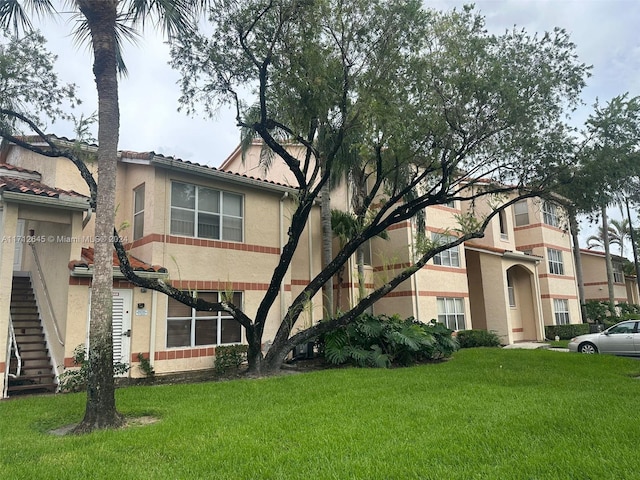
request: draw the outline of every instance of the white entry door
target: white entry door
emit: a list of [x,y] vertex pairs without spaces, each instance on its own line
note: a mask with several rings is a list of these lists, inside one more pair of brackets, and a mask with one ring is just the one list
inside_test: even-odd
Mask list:
[[124,363],[130,366],[131,360],[131,319],[132,297],[132,290],[113,289],[113,315],[112,319],[113,339],[113,356],[114,362]]

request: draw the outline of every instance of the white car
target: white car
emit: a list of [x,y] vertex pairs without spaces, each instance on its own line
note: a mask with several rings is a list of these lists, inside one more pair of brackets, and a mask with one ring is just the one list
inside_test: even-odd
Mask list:
[[588,334],[572,338],[568,345],[570,351],[588,354],[605,353],[620,355],[640,355],[640,321],[636,320],[628,320],[617,324],[600,333]]

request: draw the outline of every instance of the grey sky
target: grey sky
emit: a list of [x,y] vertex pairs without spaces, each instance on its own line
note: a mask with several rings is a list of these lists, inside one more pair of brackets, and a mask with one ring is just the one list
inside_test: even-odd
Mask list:
[[[515,25],[528,31],[542,33],[556,26],[565,28],[570,34],[582,61],[593,66],[592,75],[582,97],[587,105],[576,114],[576,122],[580,125],[584,120],[597,96],[603,102],[620,93],[640,94],[640,44],[637,39],[637,29],[640,24],[640,2],[633,0],[478,0],[475,7],[486,16],[489,30],[498,33]],[[125,57],[130,75],[120,80],[121,124],[120,149],[140,151],[151,151],[213,166],[219,165],[239,142],[239,136],[231,111],[221,111],[216,119],[192,118],[177,111],[179,91],[177,85],[178,75],[168,65],[168,48],[163,42],[161,36],[148,29],[138,45],[126,45]],[[56,22],[46,19],[40,25],[49,42],[48,48],[58,55],[57,69],[64,80],[78,83],[84,103],[81,110],[88,114],[96,109],[96,94],[91,72],[91,57],[86,49],[75,47],[69,34],[72,26],[67,20],[69,15],[64,15]],[[430,7],[444,9],[461,6],[465,2],[441,0],[424,3]],[[71,126],[59,123],[50,126],[49,131],[64,136],[73,136]]]

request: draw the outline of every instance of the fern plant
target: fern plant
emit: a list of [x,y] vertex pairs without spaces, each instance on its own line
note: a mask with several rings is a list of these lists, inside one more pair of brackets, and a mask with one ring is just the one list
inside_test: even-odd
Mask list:
[[387,368],[393,365],[409,365],[420,361],[443,358],[452,354],[457,348],[457,343],[451,336],[452,332],[442,325],[433,323],[426,324],[418,322],[412,317],[403,319],[396,315],[391,317],[384,315],[377,316],[363,315],[351,324],[338,328],[324,335],[324,350],[326,359],[333,364],[349,363],[361,367],[370,367]]

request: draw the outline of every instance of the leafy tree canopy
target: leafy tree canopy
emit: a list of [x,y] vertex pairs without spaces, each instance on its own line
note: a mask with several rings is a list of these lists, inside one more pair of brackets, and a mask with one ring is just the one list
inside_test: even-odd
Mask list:
[[[75,84],[61,84],[54,68],[56,56],[47,51],[45,38],[38,32],[31,33],[21,38],[10,36],[5,32],[0,32],[0,109],[15,112],[26,115],[41,126],[58,118],[69,118],[68,107],[81,103],[76,96]],[[14,117],[3,115],[0,118],[0,126],[10,131],[16,121]]]

